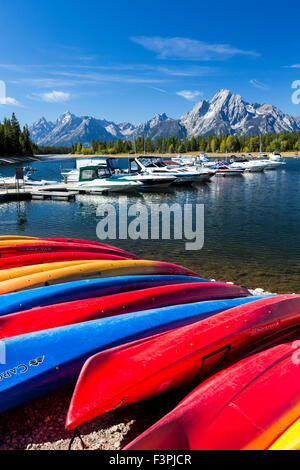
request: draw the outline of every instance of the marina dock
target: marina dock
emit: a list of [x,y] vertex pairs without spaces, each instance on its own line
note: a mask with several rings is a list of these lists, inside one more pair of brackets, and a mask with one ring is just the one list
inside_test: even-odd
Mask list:
[[0,202],[22,201],[27,200],[52,200],[67,201],[74,200],[78,193],[77,191],[61,190],[55,188],[45,187],[45,189],[40,189],[27,187],[29,188],[23,188],[18,191],[15,189],[0,190]]

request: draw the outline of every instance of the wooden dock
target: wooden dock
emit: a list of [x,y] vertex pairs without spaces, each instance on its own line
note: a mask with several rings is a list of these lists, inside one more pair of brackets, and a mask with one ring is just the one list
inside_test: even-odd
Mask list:
[[32,191],[30,192],[32,200],[43,200],[47,199],[54,200],[67,201],[74,200],[76,195],[79,194],[75,191],[53,191],[39,190],[35,190],[37,191]]
[[34,187],[26,187],[28,188],[23,188],[18,191],[15,189],[8,189],[1,191],[0,189],[0,202],[20,201],[27,200],[48,200],[67,201],[74,200],[79,191],[71,191],[64,188],[58,187],[47,187],[38,189]]

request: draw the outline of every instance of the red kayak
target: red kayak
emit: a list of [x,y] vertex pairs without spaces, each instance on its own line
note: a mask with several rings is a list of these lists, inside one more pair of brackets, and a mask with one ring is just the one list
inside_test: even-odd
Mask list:
[[90,245],[101,246],[110,248],[114,248],[118,250],[120,249],[115,247],[114,247],[111,245],[100,242],[93,241],[89,240],[72,238],[37,238],[37,240],[44,240],[54,242],[58,242],[75,243],[86,244]]
[[250,292],[246,288],[224,283],[210,282],[204,282],[202,283],[184,283],[154,287],[117,294],[62,303],[49,306],[39,307],[3,316],[0,316],[0,338],[4,338],[80,322],[102,318],[114,315],[123,314],[143,310],[205,300],[212,300],[251,296]]
[[264,349],[254,353],[208,379],[199,386],[182,401],[177,407],[128,445],[124,449],[137,450],[262,450],[267,449],[300,416],[300,367],[299,360],[292,360],[295,353],[295,341],[299,342],[300,332],[298,328],[284,334],[270,345],[263,344]]
[[62,252],[50,252],[36,253],[17,256],[13,256],[0,259],[0,270],[20,267],[32,265],[67,261],[84,260],[121,260],[128,259],[121,253],[117,253],[112,254],[102,253],[98,251],[73,251]]
[[122,254],[123,257],[127,259],[138,259],[134,254],[126,252],[126,251],[111,247],[109,245],[105,246],[101,246],[91,245],[84,243],[51,242],[48,243],[41,240],[33,243],[15,244],[0,246],[0,258],[12,257],[37,253],[62,252],[73,252],[77,250],[87,252],[93,252],[97,251],[103,253],[115,255]]
[[[139,341],[126,344],[94,355],[84,365],[75,388],[66,420],[66,428],[72,428],[109,410],[145,399],[199,380],[206,373],[230,357],[241,353],[243,349],[272,334],[300,324],[300,295],[282,295],[259,300],[233,308],[193,324]],[[114,378],[117,370],[117,380]]]
[[96,241],[72,238],[38,238],[35,240],[40,241],[38,240],[44,241],[42,240],[53,242],[75,243],[90,245],[98,247],[103,247],[112,249],[126,253],[128,253],[120,248],[119,248],[112,245]]
[[45,241],[55,242],[74,243],[93,245],[98,246],[96,247],[103,246],[101,247],[111,248],[122,251],[124,251],[114,246],[100,242],[82,239],[70,238],[59,238],[29,237],[15,236],[11,235],[13,236],[0,236],[0,240],[1,242],[6,241],[13,242],[11,241],[22,242],[22,238],[26,244],[26,241],[34,242]]

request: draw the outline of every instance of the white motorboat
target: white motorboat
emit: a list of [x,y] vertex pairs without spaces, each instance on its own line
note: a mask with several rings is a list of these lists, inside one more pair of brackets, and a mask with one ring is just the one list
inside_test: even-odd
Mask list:
[[73,183],[78,182],[79,178],[79,169],[75,168],[74,169],[66,170],[62,170],[61,172],[61,176],[62,174],[65,183]]
[[266,165],[265,170],[274,170],[279,168],[284,165],[285,165],[285,163],[282,158],[280,159],[282,160],[276,160],[277,157],[278,157],[278,155],[281,157],[280,154],[278,154],[276,158],[276,156],[274,157],[275,159],[267,158],[269,157],[265,154],[259,154],[257,158],[257,161],[264,163]]
[[133,163],[134,159],[128,159],[108,158],[106,163],[108,167],[114,175],[122,175],[123,179],[128,180],[132,180],[141,183],[141,185],[138,189],[138,191],[160,191],[168,189],[171,184],[175,181],[176,177],[168,174],[161,175],[144,173],[140,171],[139,166]]
[[97,158],[93,157],[95,158],[78,158],[76,159],[75,168],[71,169],[69,169],[61,170],[61,174],[63,177],[65,183],[69,183],[78,182],[79,180],[79,173],[80,168],[86,167],[89,166],[97,166],[106,167],[107,159],[105,158]]
[[269,159],[272,161],[277,162],[282,162],[283,160],[281,154],[278,152],[273,152],[269,155]]
[[88,166],[79,168],[79,177],[78,182],[74,183],[68,184],[68,188],[79,191],[82,191],[91,193],[116,192],[127,192],[136,190],[143,184],[137,181],[123,177],[123,175],[112,175],[112,174],[109,168],[101,166]]
[[262,172],[266,169],[267,165],[267,164],[262,161],[250,160],[246,158],[242,158],[238,159],[235,159],[229,166],[234,169],[241,168],[245,170],[245,172]]
[[57,184],[57,181],[42,180],[38,180],[32,179],[28,175],[24,175],[24,178],[21,180],[17,180],[15,176],[11,177],[0,177],[0,187],[3,188],[11,189],[16,187],[17,183],[18,183],[20,187],[27,186],[43,186],[48,185]]
[[213,170],[212,172],[202,169],[189,169],[184,166],[180,166],[175,162],[171,160],[169,161],[163,161],[161,157],[154,157],[142,157],[130,159],[130,171],[139,172],[143,174],[148,174],[158,176],[168,175],[176,178],[175,179],[174,184],[184,184],[196,182],[200,182],[208,181],[214,174]]
[[193,155],[171,158],[173,159],[171,160],[180,165],[183,165],[189,167],[203,167],[210,168],[213,166],[214,162],[208,158],[208,156],[204,153],[202,154],[197,155]]
[[214,167],[217,171],[216,172],[216,176],[220,176],[224,177],[229,176],[240,176],[245,172],[244,168],[231,168],[229,164],[227,164],[227,162],[216,160],[218,161],[215,161]]

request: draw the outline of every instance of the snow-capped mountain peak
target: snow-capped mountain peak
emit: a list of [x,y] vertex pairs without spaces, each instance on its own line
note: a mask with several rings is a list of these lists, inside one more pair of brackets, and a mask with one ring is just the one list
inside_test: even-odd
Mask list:
[[206,136],[210,134],[228,134],[247,135],[286,132],[300,129],[300,118],[285,114],[276,107],[270,104],[246,103],[239,94],[234,94],[226,89],[222,89],[210,100],[202,100],[196,103],[193,108],[179,119],[172,119],[164,113],[158,114],[151,119],[136,126],[128,122],[117,124],[113,122],[88,116],[77,117],[69,111],[64,113],[54,122],[49,122],[43,117],[34,123],[29,129],[34,142],[40,145],[70,145],[79,141],[86,145],[90,144],[91,139],[132,139],[139,136],[154,138],[175,136],[180,138],[196,136]]

